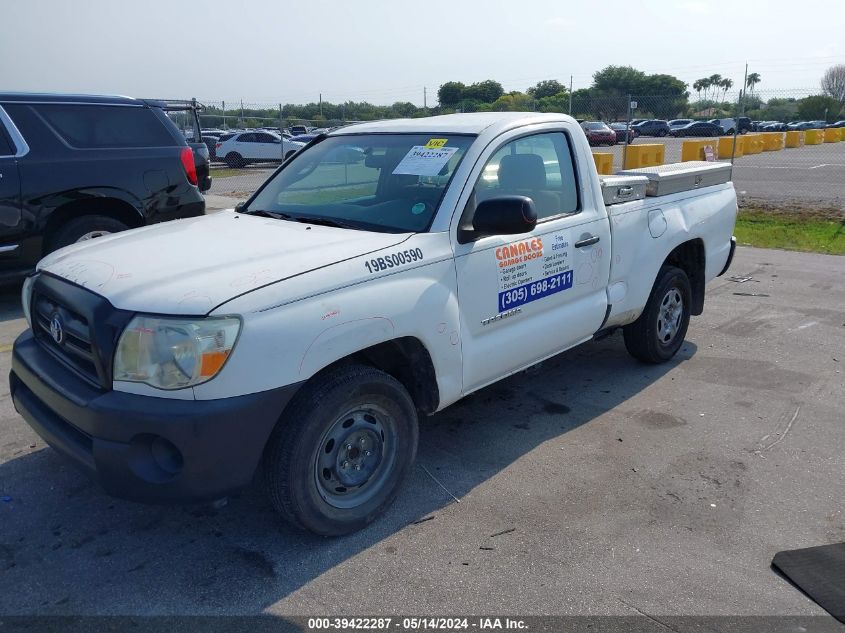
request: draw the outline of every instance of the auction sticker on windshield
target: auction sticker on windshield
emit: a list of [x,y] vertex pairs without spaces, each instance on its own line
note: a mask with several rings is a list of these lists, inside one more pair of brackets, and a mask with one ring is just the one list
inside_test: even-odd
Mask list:
[[569,231],[558,231],[509,243],[494,250],[498,275],[498,311],[502,312],[543,298],[571,288],[573,283],[573,272],[570,266],[570,246]]
[[437,176],[458,149],[457,147],[443,147],[430,149],[425,146],[413,146],[392,172],[395,175]]

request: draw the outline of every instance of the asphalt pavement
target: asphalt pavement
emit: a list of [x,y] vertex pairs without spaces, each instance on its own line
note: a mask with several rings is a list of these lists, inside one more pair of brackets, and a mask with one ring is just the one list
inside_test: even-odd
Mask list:
[[[672,363],[647,367],[627,357],[620,335],[585,345],[484,390],[422,422],[418,464],[394,507],[371,527],[350,537],[326,540],[297,533],[280,524],[257,489],[247,490],[224,506],[145,506],[110,498],[40,440],[14,411],[4,383],[0,396],[0,615],[99,614],[423,614],[796,615],[824,615],[818,606],[769,567],[776,551],[845,541],[845,458],[845,258],[740,248],[730,273],[709,285],[705,314],[692,320],[687,342]],[[15,292],[0,295],[0,371],[9,372],[11,343],[24,326]],[[741,284],[729,275],[752,276]]]

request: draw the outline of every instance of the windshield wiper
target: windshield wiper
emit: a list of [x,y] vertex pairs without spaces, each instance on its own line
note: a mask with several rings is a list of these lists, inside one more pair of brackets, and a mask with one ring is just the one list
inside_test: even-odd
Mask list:
[[311,216],[297,215],[291,217],[295,220],[304,223],[357,230],[361,230],[361,227],[353,223],[338,219],[321,216]]
[[272,211],[262,210],[247,210],[243,211],[238,211],[241,213],[258,216],[284,220],[297,220],[298,218],[285,213]]

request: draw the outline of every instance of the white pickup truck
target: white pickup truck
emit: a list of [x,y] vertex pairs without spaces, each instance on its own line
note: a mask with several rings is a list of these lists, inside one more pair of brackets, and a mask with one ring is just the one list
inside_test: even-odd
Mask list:
[[622,328],[628,351],[645,362],[667,361],[683,343],[690,316],[702,313],[706,283],[726,270],[733,255],[736,191],[719,164],[684,165],[647,174],[599,179],[585,134],[571,117],[556,114],[480,113],[358,124],[322,137],[285,162],[251,198],[234,210],[134,230],[63,248],[44,259],[23,287],[23,308],[31,327],[15,342],[10,383],[16,409],[47,442],[89,470],[110,494],[145,501],[217,499],[247,485],[260,473],[275,507],[292,524],[326,536],[348,533],[368,524],[393,501],[416,455],[419,413],[433,414],[474,391],[597,336]]

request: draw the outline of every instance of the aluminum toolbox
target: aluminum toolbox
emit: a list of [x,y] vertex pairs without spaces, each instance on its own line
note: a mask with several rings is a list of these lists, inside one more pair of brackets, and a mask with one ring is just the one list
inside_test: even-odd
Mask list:
[[610,176],[600,176],[600,181],[604,203],[607,205],[619,204],[633,200],[639,200],[645,198],[646,194],[646,188],[649,182],[645,176],[623,176],[614,175]]
[[626,170],[619,172],[616,176],[645,176],[649,180],[646,190],[646,196],[661,196],[726,183],[731,180],[732,164],[725,162],[689,161],[686,162]]

